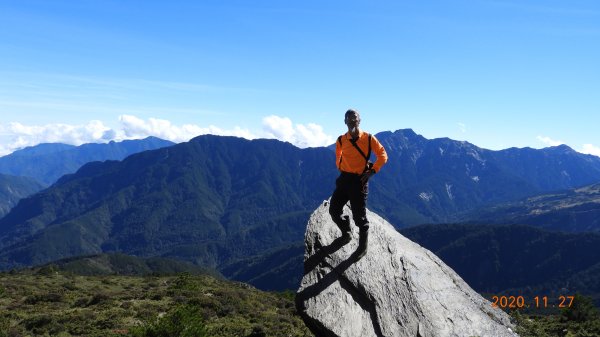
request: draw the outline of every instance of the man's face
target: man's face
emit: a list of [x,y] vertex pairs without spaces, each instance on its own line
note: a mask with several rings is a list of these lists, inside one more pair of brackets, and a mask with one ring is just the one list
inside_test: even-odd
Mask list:
[[360,116],[356,113],[351,113],[345,117],[345,123],[348,127],[349,130],[354,129],[354,128],[359,126],[360,122]]

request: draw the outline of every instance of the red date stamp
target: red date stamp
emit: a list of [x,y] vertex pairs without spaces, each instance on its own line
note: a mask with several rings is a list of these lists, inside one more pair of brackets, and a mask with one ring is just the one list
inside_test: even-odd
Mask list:
[[498,296],[494,295],[492,298],[492,307],[506,309],[517,309],[533,307],[538,308],[547,308],[551,307],[568,308],[572,306],[574,301],[575,296],[560,295],[557,299],[549,301],[549,296],[536,296],[531,299],[527,299],[523,296]]

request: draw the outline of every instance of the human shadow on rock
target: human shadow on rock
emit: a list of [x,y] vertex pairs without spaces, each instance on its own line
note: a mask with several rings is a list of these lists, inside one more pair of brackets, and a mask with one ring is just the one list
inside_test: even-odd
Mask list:
[[330,245],[322,247],[315,247],[319,250],[307,259],[304,264],[304,275],[309,273],[318,266],[321,265],[322,269],[328,268],[330,271],[314,284],[307,287],[296,294],[295,303],[297,311],[313,333],[319,332],[319,336],[332,336],[337,337],[337,335],[324,326],[321,322],[312,318],[306,314],[306,309],[305,302],[311,298],[315,297],[337,281],[339,281],[340,286],[350,294],[355,302],[364,310],[368,312],[371,318],[375,332],[377,336],[383,336],[378,321],[375,304],[370,300],[368,295],[352,284],[343,274],[350,266],[358,261],[362,251],[360,247],[349,256],[349,258],[343,261],[334,267],[327,261],[327,257],[344,246],[347,242],[342,236],[333,241]]

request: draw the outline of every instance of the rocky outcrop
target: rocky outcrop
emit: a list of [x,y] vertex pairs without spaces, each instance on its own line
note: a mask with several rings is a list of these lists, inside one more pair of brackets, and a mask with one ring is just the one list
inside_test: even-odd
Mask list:
[[[336,337],[357,336],[423,337],[452,336],[460,337],[473,336],[483,336],[514,337],[513,328],[508,315],[499,309],[492,307],[490,303],[469,287],[458,275],[431,252],[399,234],[390,224],[376,214],[368,211],[368,216],[371,225],[367,254],[358,260],[358,229],[353,225],[352,239],[347,245],[341,237],[341,232],[328,215],[328,202],[326,201],[311,215],[305,237],[305,249],[304,276],[296,297],[296,306],[308,327],[318,336]],[[343,213],[350,215],[350,209],[346,206]]]

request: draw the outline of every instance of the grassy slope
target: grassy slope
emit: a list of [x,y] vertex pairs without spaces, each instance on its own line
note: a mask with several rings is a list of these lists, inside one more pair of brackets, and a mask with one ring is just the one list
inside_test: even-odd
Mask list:
[[[50,266],[34,271],[22,271],[15,273],[0,273],[0,337],[37,335],[68,336],[182,336],[188,325],[197,327],[199,320],[204,333],[197,336],[312,336],[302,321],[295,313],[292,294],[262,292],[242,283],[222,281],[209,276],[192,276],[185,274],[158,277],[106,276],[81,276],[56,271]],[[512,313],[519,326],[517,330],[522,337],[595,336],[600,332],[600,318],[580,322],[566,321],[559,315],[549,316],[526,316]],[[192,317],[181,317],[182,313],[191,313]],[[171,331],[179,331],[176,335]]]
[[191,276],[187,274],[159,277],[101,276],[80,276],[54,271],[50,267],[33,272],[0,273],[0,336],[40,335],[63,336],[108,336],[129,335],[136,331],[140,332],[159,321],[159,317],[167,317],[182,307],[193,308],[202,321],[208,336],[247,336],[251,335],[280,336],[312,336],[300,318],[296,315],[291,295],[262,292],[244,284],[218,280],[209,276]]

